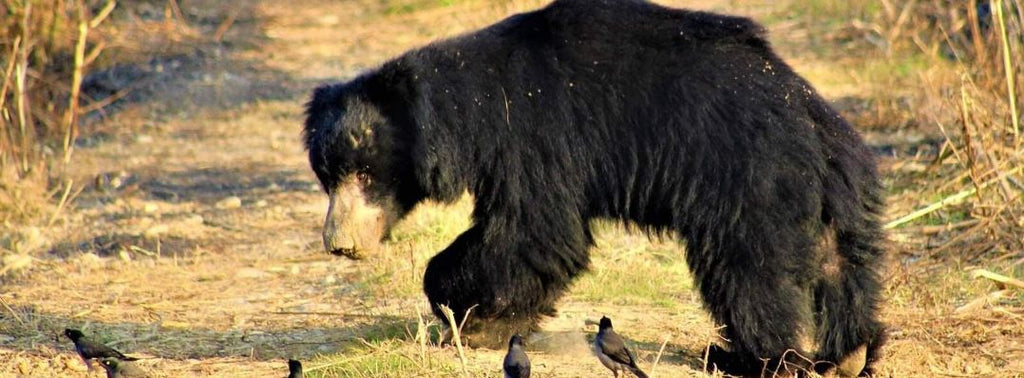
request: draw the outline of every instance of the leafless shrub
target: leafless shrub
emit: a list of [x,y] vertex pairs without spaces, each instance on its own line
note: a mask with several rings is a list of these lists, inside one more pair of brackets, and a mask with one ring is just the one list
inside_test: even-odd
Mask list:
[[89,31],[97,28],[116,6],[115,0],[48,0],[44,1],[14,0],[0,5],[0,79],[0,177],[0,222],[21,221],[38,216],[48,202],[50,171],[58,167],[52,158],[60,155],[63,163],[69,161],[77,130],[80,83],[90,64],[98,57],[104,46],[104,41],[90,37]]

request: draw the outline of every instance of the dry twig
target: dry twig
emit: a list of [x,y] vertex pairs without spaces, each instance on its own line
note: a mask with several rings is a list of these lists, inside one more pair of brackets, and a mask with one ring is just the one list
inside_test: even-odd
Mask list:
[[472,309],[467,310],[462,322],[462,325],[456,322],[453,311],[447,306],[443,304],[439,306],[441,311],[445,316],[449,324],[453,339],[457,349],[458,354],[463,375],[468,376],[467,364],[461,338],[461,329],[469,315],[469,314]]
[[650,371],[650,375],[654,375],[654,373],[659,363],[667,344],[671,340],[671,335],[666,336],[661,345],[654,361],[651,367]]
[[1011,277],[1006,276],[984,269],[975,269],[972,273],[972,278],[985,278],[997,282],[1000,287],[1005,288],[1007,284],[1024,290],[1024,281],[1019,280]]

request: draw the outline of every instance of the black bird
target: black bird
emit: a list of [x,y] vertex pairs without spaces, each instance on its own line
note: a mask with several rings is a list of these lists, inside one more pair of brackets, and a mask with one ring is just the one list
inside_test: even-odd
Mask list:
[[289,369],[289,373],[288,378],[303,378],[303,373],[302,366],[299,360],[289,359],[288,362]]
[[76,351],[91,370],[92,366],[90,360],[100,358],[113,358],[125,361],[134,361],[138,358],[129,357],[114,349],[101,343],[88,338],[79,330],[67,328],[64,333],[67,337],[73,341]]
[[525,353],[522,343],[522,338],[518,333],[510,338],[508,351],[504,360],[503,366],[505,378],[530,378],[531,366],[528,357]]
[[623,339],[613,330],[611,320],[607,317],[602,317],[599,324],[599,330],[594,343],[594,352],[603,365],[612,371],[615,377],[618,378],[620,370],[628,370],[640,378],[647,378],[648,376],[637,367],[635,355],[625,346]]
[[130,362],[121,360],[114,357],[107,357],[100,360],[101,364],[107,372],[107,378],[141,378],[148,377],[148,374],[140,368]]

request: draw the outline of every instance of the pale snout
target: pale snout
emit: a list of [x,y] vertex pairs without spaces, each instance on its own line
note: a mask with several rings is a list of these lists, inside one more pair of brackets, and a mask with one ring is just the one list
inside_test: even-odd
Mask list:
[[376,252],[379,248],[384,226],[383,210],[368,203],[359,186],[350,184],[335,189],[330,196],[330,202],[322,233],[325,251],[335,255],[343,256],[353,259],[362,259]]

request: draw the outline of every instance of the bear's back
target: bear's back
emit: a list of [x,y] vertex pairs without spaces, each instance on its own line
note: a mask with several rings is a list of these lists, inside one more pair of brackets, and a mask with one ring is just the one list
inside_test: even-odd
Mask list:
[[692,43],[730,44],[736,43],[757,46],[765,45],[764,28],[749,18],[730,16],[706,12],[672,8],[637,0],[557,0],[545,8],[512,16],[482,30],[453,39],[453,45],[482,41],[495,42],[494,37],[505,43],[515,41],[545,43],[586,39],[588,45],[613,44],[622,47],[633,44],[642,44],[659,47]]
[[708,41],[717,43],[744,42],[763,43],[764,28],[749,18],[730,16],[698,11],[671,8],[639,0],[558,0],[537,13],[545,18],[540,23],[548,22],[552,27],[567,26],[564,31],[604,37],[609,39],[620,38],[636,38],[643,42],[653,43],[671,41]]
[[511,55],[515,51],[532,51],[554,55],[569,51],[581,57],[601,59],[625,58],[642,52],[637,49],[655,50],[662,54],[688,54],[692,52],[739,48],[757,55],[767,55],[769,51],[764,28],[749,18],[722,15],[713,13],[670,8],[638,0],[557,0],[546,7],[538,10],[514,15],[488,27],[452,38],[438,41],[408,53],[404,58],[416,61],[434,61],[467,53],[488,58]]

